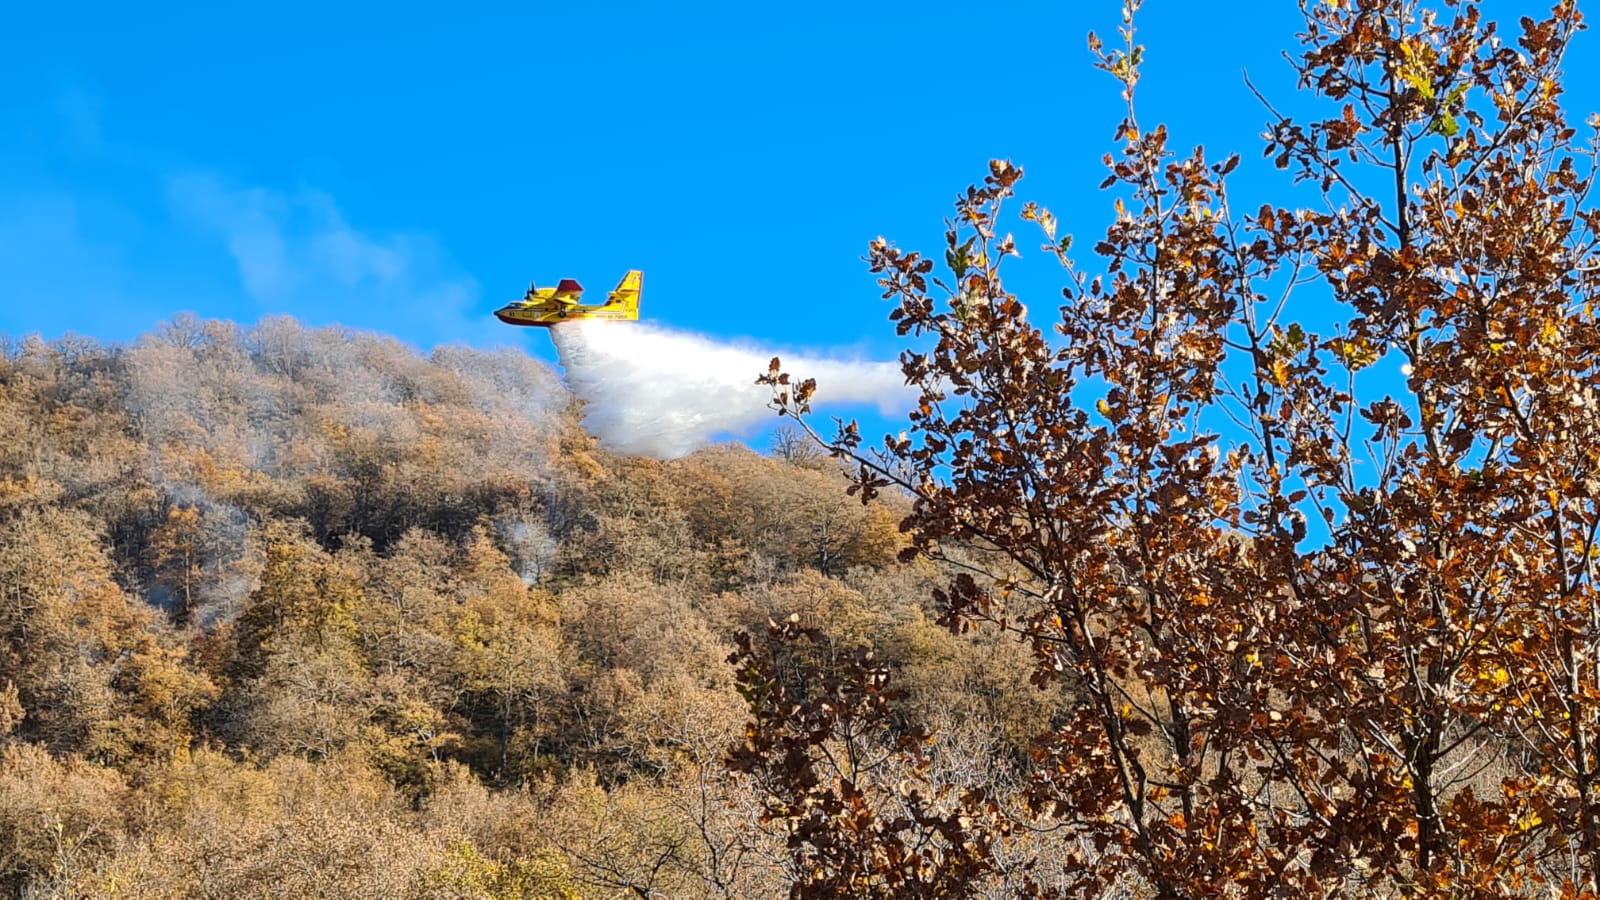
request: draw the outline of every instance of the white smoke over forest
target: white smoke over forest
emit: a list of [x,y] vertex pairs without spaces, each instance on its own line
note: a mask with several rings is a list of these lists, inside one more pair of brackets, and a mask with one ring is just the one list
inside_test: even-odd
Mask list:
[[772,389],[755,383],[774,355],[781,356],[784,369],[799,378],[815,378],[819,385],[812,404],[821,410],[832,404],[874,404],[885,416],[903,411],[915,402],[897,363],[809,358],[728,345],[707,338],[634,323],[623,324],[589,320],[550,329],[571,390],[586,402],[584,425],[605,446],[618,452],[667,459],[680,457],[722,435],[744,436],[776,416],[768,406]]

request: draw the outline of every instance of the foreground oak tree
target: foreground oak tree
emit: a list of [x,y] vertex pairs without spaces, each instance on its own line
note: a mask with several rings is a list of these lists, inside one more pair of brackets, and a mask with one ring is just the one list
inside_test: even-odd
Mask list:
[[[772,667],[797,636],[785,625],[735,655],[756,717],[736,765],[761,777],[770,819],[789,821],[791,854],[810,871],[794,890],[871,883],[877,896],[961,896],[962,884],[906,876],[907,860],[951,859],[961,872],[986,873],[994,847],[1033,827],[1064,829],[1080,850],[1032,862],[1041,882],[1076,896],[1105,896],[1112,887],[1154,897],[1596,896],[1600,862],[1600,332],[1592,305],[1597,293],[1596,120],[1579,130],[1561,110],[1561,62],[1582,19],[1570,1],[1503,33],[1466,0],[1425,7],[1409,0],[1301,0],[1306,22],[1291,63],[1327,112],[1309,122],[1278,115],[1270,101],[1266,156],[1316,198],[1307,208],[1232,208],[1225,180],[1237,161],[1174,152],[1163,127],[1144,127],[1133,113],[1140,59],[1129,0],[1120,50],[1090,44],[1129,102],[1104,186],[1115,192],[1118,218],[1094,249],[1103,272],[1080,269],[1051,212],[1031,202],[1020,207],[1067,272],[1059,316],[1033,317],[1002,279],[1021,168],[1002,161],[958,200],[938,275],[933,258],[876,240],[869,255],[902,334],[919,339],[901,363],[922,397],[905,434],[868,448],[852,422],[829,445],[855,464],[862,499],[893,489],[913,496],[908,551],[946,565],[951,580],[937,598],[949,629],[1000,628],[1032,647],[1035,685],[1073,696],[1073,711],[1032,745],[1022,815],[1003,822],[993,800],[953,794],[894,822],[852,783],[818,786],[837,722],[867,710],[880,722],[889,672],[798,700]],[[774,405],[807,427],[812,384],[773,362]],[[859,870],[873,858],[900,867],[894,878]]]

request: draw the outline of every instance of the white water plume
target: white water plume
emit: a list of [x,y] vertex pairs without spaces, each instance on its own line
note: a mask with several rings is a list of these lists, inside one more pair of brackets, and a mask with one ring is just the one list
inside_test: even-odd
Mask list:
[[639,324],[589,320],[564,324],[550,329],[571,389],[586,402],[584,426],[608,448],[623,453],[669,459],[682,456],[722,434],[742,436],[776,417],[768,405],[772,389],[755,383],[775,354],[782,358],[784,369],[799,378],[816,378],[819,387],[811,403],[819,409],[830,404],[874,404],[885,416],[902,412],[915,402],[897,363],[804,358],[733,346],[706,338]]

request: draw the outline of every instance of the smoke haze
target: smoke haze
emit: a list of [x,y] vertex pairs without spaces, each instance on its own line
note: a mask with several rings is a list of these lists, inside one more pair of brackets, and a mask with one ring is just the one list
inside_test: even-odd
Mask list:
[[897,363],[849,361],[796,357],[734,346],[647,325],[588,320],[550,329],[571,390],[586,402],[584,426],[608,448],[623,453],[669,459],[682,456],[722,434],[744,436],[775,417],[768,407],[770,388],[754,383],[775,354],[782,356],[785,370],[799,377],[815,378],[819,386],[812,405],[870,403],[887,415],[908,409],[914,400]]

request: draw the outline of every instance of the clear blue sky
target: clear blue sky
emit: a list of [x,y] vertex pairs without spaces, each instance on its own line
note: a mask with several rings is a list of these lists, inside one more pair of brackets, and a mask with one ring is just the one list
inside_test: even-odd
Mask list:
[[[527,286],[575,276],[591,289],[608,288],[628,267],[646,270],[644,316],[676,328],[808,352],[833,348],[888,359],[897,344],[861,255],[874,235],[935,251],[951,198],[1001,155],[1028,169],[1023,192],[1053,208],[1086,249],[1111,217],[1098,166],[1122,110],[1112,80],[1091,68],[1084,37],[1092,28],[1109,37],[1120,21],[1115,0],[1015,2],[601,3],[439,4],[287,1],[275,4],[15,4],[0,17],[0,332],[130,339],[182,310],[249,323],[273,313],[384,331],[425,348],[439,342],[508,343],[553,360],[546,335],[499,326],[489,314]],[[1258,160],[1264,113],[1244,88],[1240,71],[1292,107],[1293,78],[1280,57],[1301,21],[1291,1],[1147,0],[1138,24],[1150,56],[1141,90],[1142,120],[1168,122],[1180,148],[1203,142],[1216,158],[1238,149],[1247,159],[1235,192],[1253,203],[1281,196],[1284,183]],[[1581,115],[1598,106],[1594,35],[1582,35],[1570,66],[1568,106]],[[1053,285],[1051,264],[1021,222],[1028,276]],[[1538,11],[1540,4],[1500,2],[1490,13]],[[1053,296],[1023,297],[1048,311]]]

